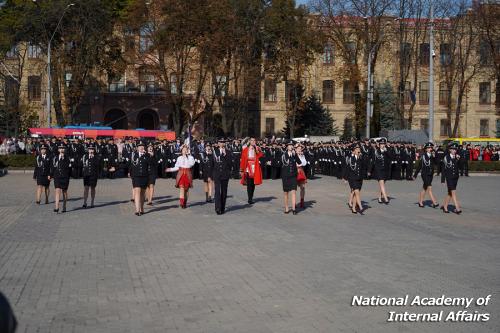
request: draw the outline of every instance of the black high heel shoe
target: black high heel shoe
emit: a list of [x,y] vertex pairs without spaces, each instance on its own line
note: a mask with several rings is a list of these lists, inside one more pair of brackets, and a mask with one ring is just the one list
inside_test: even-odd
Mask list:
[[440,209],[445,213],[449,213],[449,211],[445,209],[444,205],[443,207],[442,205]]
[[384,203],[387,205],[389,205],[390,199],[385,200],[384,198]]
[[378,202],[379,204],[383,204],[385,202],[380,198],[378,198]]
[[295,215],[297,215],[297,211],[296,210],[292,210],[292,214]]
[[36,204],[39,205],[40,205],[40,201],[36,201]]
[[353,209],[355,210],[351,210],[352,214],[357,214],[358,213],[357,210]]
[[462,212],[462,210],[455,210],[454,212],[458,215],[460,215]]
[[439,207],[439,204],[438,203],[434,203],[433,202],[432,207],[435,208]]
[[55,209],[53,210],[55,213],[59,213],[59,209]]
[[353,208],[352,204],[347,203],[348,206],[351,210]]
[[420,203],[418,203],[418,205],[420,208],[424,208],[424,205]]
[[135,212],[136,217],[137,216],[141,216],[141,213],[139,212]]
[[88,208],[87,207],[87,204],[83,204],[82,207],[84,209]]

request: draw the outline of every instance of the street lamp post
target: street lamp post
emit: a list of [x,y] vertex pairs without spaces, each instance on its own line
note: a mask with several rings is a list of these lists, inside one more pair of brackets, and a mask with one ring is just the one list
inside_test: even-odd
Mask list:
[[433,64],[434,52],[433,47],[434,49],[433,32],[433,1],[431,0],[430,3],[430,18],[429,41],[429,114],[428,131],[429,141],[433,143],[434,129],[434,81]]
[[71,3],[66,6],[66,7],[61,15],[57,25],[48,42],[47,55],[47,96],[46,100],[48,128],[49,127],[50,129],[51,125],[51,47],[52,41],[66,12],[70,7],[75,5]]

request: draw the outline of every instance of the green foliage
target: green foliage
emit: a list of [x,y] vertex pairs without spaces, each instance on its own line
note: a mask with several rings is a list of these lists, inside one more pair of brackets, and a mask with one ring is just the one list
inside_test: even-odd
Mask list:
[[296,136],[313,135],[336,135],[338,131],[335,121],[332,117],[328,109],[324,107],[318,97],[313,94],[307,98],[303,106],[300,110],[297,122],[296,132]]
[[31,155],[19,154],[21,155],[4,155],[0,156],[0,169],[2,164],[6,167],[33,168],[35,165],[35,156]]
[[396,96],[393,94],[393,90],[390,82],[387,80],[376,88],[379,103],[380,121],[380,130],[390,130],[395,129],[397,124],[396,105]]

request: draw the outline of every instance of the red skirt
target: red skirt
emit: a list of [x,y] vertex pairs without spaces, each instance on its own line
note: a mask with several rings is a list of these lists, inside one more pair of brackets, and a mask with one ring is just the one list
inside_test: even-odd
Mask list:
[[192,176],[191,169],[189,168],[180,168],[177,173],[176,180],[176,185],[174,185],[178,188],[183,188],[187,189],[193,187]]
[[297,183],[300,185],[307,183],[307,178],[304,171],[302,167],[298,167],[297,170]]

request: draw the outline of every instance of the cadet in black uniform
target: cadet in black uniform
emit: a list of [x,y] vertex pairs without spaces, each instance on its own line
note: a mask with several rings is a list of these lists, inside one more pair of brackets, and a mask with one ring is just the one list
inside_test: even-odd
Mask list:
[[215,210],[218,216],[225,213],[225,208],[227,195],[228,183],[231,175],[232,165],[232,156],[226,149],[224,140],[218,140],[218,149],[214,152],[213,165],[213,176],[215,188]]
[[281,176],[283,188],[284,196],[284,204],[285,208],[284,213],[287,214],[289,213],[289,193],[291,193],[291,197],[292,205],[291,203],[292,211],[293,215],[297,215],[296,206],[296,201],[297,179],[298,172],[297,165],[301,165],[301,161],[297,156],[294,150],[293,142],[291,141],[287,143],[286,150],[281,156]]
[[214,157],[211,145],[209,143],[205,143],[205,151],[200,153],[201,173],[202,178],[204,183],[204,187],[206,198],[206,202],[212,202],[212,195],[214,186],[213,177],[213,168],[214,164],[213,159]]
[[104,157],[106,164],[106,170],[107,176],[110,180],[115,178],[115,173],[118,167],[118,148],[113,138],[110,138],[107,145],[105,147]]
[[133,152],[131,156],[130,167],[130,177],[132,178],[133,194],[135,206],[135,215],[140,216],[144,213],[144,204],[146,188],[148,187],[149,174],[148,173],[150,169],[150,156],[145,151],[145,145],[141,140],[137,145],[137,151]]
[[362,213],[363,209],[360,192],[362,187],[363,181],[365,177],[367,166],[368,161],[362,156],[361,151],[361,146],[358,142],[352,146],[352,153],[348,156],[346,156],[343,171],[343,179],[349,183],[350,191],[349,200],[348,205],[354,215],[358,213],[356,206],[360,207],[359,208],[359,212]]
[[148,177],[147,200],[147,205],[154,205],[152,204],[154,193],[156,180],[158,176],[158,164],[161,164],[161,160],[158,155],[155,151],[154,144],[150,143],[147,148],[147,152],[150,156],[150,168],[148,172]]
[[460,157],[457,153],[458,144],[452,143],[448,148],[449,153],[444,156],[442,164],[442,168],[441,183],[447,183],[448,193],[444,200],[441,208],[445,213],[449,213],[448,208],[449,200],[453,200],[455,207],[455,213],[459,215],[462,211],[459,204],[456,194],[456,189],[459,177],[459,162]]
[[420,171],[423,182],[423,188],[419,195],[419,207],[423,208],[424,206],[423,201],[425,198],[426,193],[428,193],[432,201],[432,207],[435,208],[439,206],[432,192],[432,185],[433,175],[434,171],[435,159],[433,151],[434,144],[430,142],[427,142],[424,147],[425,151],[420,158],[420,162],[417,167],[413,176],[413,179],[415,179]]
[[58,144],[58,151],[60,153],[52,158],[50,177],[54,179],[55,195],[55,207],[54,212],[59,213],[59,204],[61,193],[63,198],[63,207],[62,212],[66,212],[67,195],[67,191],[69,186],[71,170],[71,165],[69,157],[65,156],[66,146],[63,144]]
[[442,167],[443,163],[442,162],[444,157],[446,153],[445,152],[441,146],[439,146],[435,153],[436,165],[436,174],[439,175],[440,175],[442,171]]
[[459,147],[458,153],[460,157],[460,176],[464,176],[464,174],[467,178],[469,175],[469,171],[468,164],[470,157],[470,145],[465,146],[464,148],[461,144]]
[[385,146],[387,142],[386,139],[383,138],[378,141],[378,148],[374,150],[373,165],[373,178],[377,180],[379,184],[379,194],[378,201],[381,205],[382,203],[389,204],[389,199],[385,187],[385,183],[389,176],[391,165],[389,154]]
[[90,143],[87,148],[88,152],[83,156],[81,161],[83,168],[82,170],[83,174],[84,196],[84,203],[82,208],[87,208],[88,195],[90,189],[91,199],[91,203],[90,208],[94,208],[94,204],[96,189],[97,182],[99,174],[99,168],[101,164],[99,157],[95,154],[95,145]]
[[48,204],[48,200],[50,192],[50,178],[51,164],[51,160],[48,154],[48,149],[47,145],[43,144],[40,147],[40,152],[36,158],[36,164],[33,177],[36,181],[37,185],[36,198],[36,203],[40,205],[42,190],[45,194],[45,204]]

